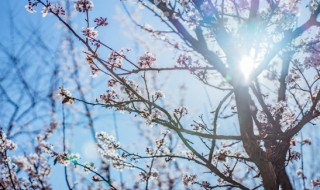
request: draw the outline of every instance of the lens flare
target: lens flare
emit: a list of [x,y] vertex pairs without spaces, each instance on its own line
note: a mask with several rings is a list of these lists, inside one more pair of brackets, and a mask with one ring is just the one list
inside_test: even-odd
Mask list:
[[250,54],[248,55],[244,55],[241,60],[239,64],[240,69],[242,73],[243,74],[245,79],[248,80],[252,72],[256,67],[257,66],[255,60],[255,55],[256,53],[254,49],[251,49]]

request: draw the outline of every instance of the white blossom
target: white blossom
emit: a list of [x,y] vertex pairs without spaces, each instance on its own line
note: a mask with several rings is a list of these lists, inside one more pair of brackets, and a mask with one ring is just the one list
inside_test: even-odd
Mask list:
[[77,0],[75,3],[74,7],[76,11],[80,12],[84,12],[91,11],[94,6],[93,2],[90,0]]

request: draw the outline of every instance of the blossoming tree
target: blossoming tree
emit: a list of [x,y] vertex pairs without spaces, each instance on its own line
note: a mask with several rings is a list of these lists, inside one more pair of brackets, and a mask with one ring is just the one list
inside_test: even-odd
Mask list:
[[[134,24],[157,40],[162,41],[164,46],[172,49],[176,54],[175,59],[171,59],[169,64],[156,63],[159,59],[153,51],[148,51],[135,61],[127,56],[129,49],[117,51],[99,39],[98,30],[108,25],[107,19],[103,17],[90,18],[95,9],[94,4],[91,0],[78,0],[74,2],[74,11],[79,12],[85,16],[85,26],[79,31],[70,24],[65,16],[68,12],[62,3],[40,0],[29,0],[26,9],[33,14],[40,8],[43,16],[52,15],[58,19],[84,47],[84,55],[93,76],[102,74],[108,81],[105,92],[91,102],[75,96],[61,86],[60,91],[64,104],[75,104],[82,102],[89,106],[101,106],[115,111],[124,112],[140,118],[149,126],[153,125],[152,130],[165,129],[158,138],[154,139],[154,147],[147,146],[145,153],[129,151],[112,136],[104,132],[97,133],[95,137],[101,158],[114,168],[122,170],[133,169],[139,174],[141,183],[134,188],[152,189],[171,182],[160,177],[161,171],[167,171],[155,167],[162,159],[167,163],[185,160],[187,164],[199,168],[198,172],[184,174],[181,181],[186,186],[193,188],[212,189],[218,187],[230,187],[242,189],[293,189],[292,176],[288,175],[287,166],[300,159],[301,153],[296,147],[298,143],[302,145],[312,144],[310,139],[296,138],[300,131],[317,123],[320,115],[319,66],[319,29],[320,23],[317,19],[320,12],[319,2],[312,0],[306,3],[301,1],[255,0],[232,0],[228,1],[196,0],[135,0],[131,2],[122,2],[129,17]],[[192,118],[187,102],[180,106],[168,105],[169,100],[164,92],[151,86],[150,76],[165,72],[177,72],[189,71],[190,75],[215,92],[207,95],[214,97],[217,107],[212,107],[210,119],[205,119],[200,113],[198,118]],[[72,163],[94,173],[93,181],[105,181],[112,189],[123,188],[115,185],[105,174],[101,174],[95,170],[93,164],[82,164],[77,161],[77,155],[57,152],[42,141],[40,148],[54,157],[56,162],[63,164]],[[143,24],[129,11],[128,7],[140,7],[144,7],[143,14],[155,16],[149,24]],[[187,152],[181,153],[171,145],[175,136]],[[1,139],[7,144],[5,149],[11,149],[11,142],[2,134]],[[320,179],[316,178],[311,181],[314,187],[320,185]],[[305,180],[304,170],[300,170],[297,174]],[[230,130],[233,121],[236,126],[235,132]]]

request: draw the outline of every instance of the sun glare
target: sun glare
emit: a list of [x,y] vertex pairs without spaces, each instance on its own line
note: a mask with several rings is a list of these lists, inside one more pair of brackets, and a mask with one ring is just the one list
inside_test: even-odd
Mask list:
[[244,55],[241,60],[239,65],[240,67],[240,69],[246,80],[249,79],[251,72],[255,69],[256,65],[255,58],[255,53],[256,53],[254,49],[251,50],[249,55]]

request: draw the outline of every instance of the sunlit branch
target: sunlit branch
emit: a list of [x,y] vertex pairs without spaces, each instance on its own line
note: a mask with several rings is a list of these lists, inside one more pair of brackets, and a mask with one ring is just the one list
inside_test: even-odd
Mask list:
[[285,36],[281,41],[274,45],[273,49],[266,55],[264,59],[258,67],[252,74],[252,77],[253,79],[257,77],[268,65],[273,58],[285,47],[292,42],[292,41],[300,36],[306,31],[313,26],[320,26],[319,22],[316,19],[320,11],[320,7],[318,7],[314,14],[311,14],[310,18],[302,25],[298,27],[294,30],[292,31],[288,31]]

